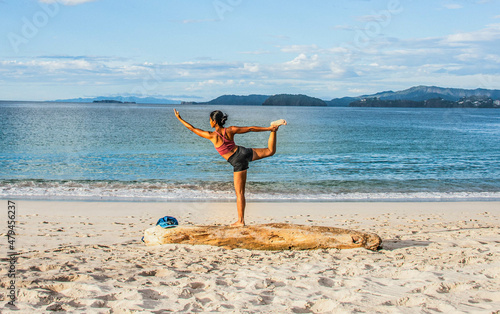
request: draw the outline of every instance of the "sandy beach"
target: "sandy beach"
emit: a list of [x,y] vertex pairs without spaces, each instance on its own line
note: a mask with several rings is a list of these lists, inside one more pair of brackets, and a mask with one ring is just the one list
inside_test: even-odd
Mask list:
[[[186,312],[345,313],[359,312],[374,313],[498,313],[500,309],[500,202],[434,202],[248,203],[247,208],[247,224],[277,222],[340,227],[379,234],[383,241],[383,249],[375,253],[366,249],[293,251],[253,251],[205,246],[171,245],[147,247],[140,241],[144,230],[155,225],[158,218],[168,215],[176,217],[182,225],[230,224],[236,217],[235,203],[173,203],[17,201],[16,251],[21,253],[16,265],[15,291],[18,295],[15,308],[6,307],[8,300],[8,260],[6,246],[2,242],[1,291],[2,312],[22,312],[69,311],[77,313],[143,313]],[[7,242],[7,201],[3,200],[2,216],[2,241]]]

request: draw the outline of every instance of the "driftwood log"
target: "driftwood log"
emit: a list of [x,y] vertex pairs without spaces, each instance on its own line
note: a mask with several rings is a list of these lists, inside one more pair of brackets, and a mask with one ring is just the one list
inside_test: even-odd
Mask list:
[[166,229],[156,226],[145,231],[143,240],[147,246],[166,244],[195,244],[219,246],[232,249],[236,248],[256,250],[299,250],[332,248],[345,249],[362,247],[371,250],[378,250],[381,246],[382,241],[378,235],[369,233],[364,233],[351,230],[331,227],[298,225],[281,223],[270,223],[272,224],[250,225],[242,227],[218,226],[181,226]]

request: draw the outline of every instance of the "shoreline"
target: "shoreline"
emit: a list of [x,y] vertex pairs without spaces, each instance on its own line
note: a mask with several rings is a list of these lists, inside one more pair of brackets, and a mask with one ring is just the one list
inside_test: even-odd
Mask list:
[[[491,199],[438,199],[377,199],[341,200],[295,199],[291,200],[285,199],[278,199],[274,200],[264,199],[247,199],[247,204],[251,203],[262,204],[279,204],[288,203],[295,204],[308,203],[315,204],[330,203],[334,204],[349,203],[406,203],[500,203],[500,199],[493,198]],[[212,199],[201,201],[198,199],[176,199],[172,200],[150,199],[81,199],[77,198],[73,199],[67,199],[63,198],[59,199],[17,198],[0,198],[0,201],[36,202],[77,203],[135,203],[139,204],[156,203],[165,203],[180,204],[185,203],[190,204],[194,203],[221,204],[236,204],[236,199],[221,199],[223,200]]]
[[[0,199],[9,199],[49,201],[51,200],[92,201],[169,202],[231,202],[235,200],[234,185],[233,181],[222,181],[218,182],[204,181],[169,182],[158,180],[133,181],[51,180],[23,180],[0,180]],[[276,184],[268,182],[249,181],[247,185],[246,194],[247,201],[256,202],[392,202],[420,202],[449,201],[453,202],[468,201],[500,201],[500,190],[494,186],[494,182],[483,189],[470,186],[471,182],[459,188],[452,186],[448,188],[443,187],[434,189],[419,187],[396,188],[376,186],[370,189],[369,185],[345,190],[335,183],[331,186],[315,185],[311,183],[302,186],[297,182],[286,184]]]
[[[435,200],[437,199],[375,199],[369,200],[365,199],[347,200],[343,199],[339,200],[297,199],[290,200],[288,199],[278,199],[274,200],[264,199],[247,199],[247,203],[267,203],[271,204],[290,203],[345,203],[500,203],[500,199],[493,198],[489,199],[446,199]],[[73,203],[77,202],[88,203],[171,203],[177,204],[182,203],[207,203],[211,204],[224,203],[222,204],[231,203],[236,204],[236,199],[221,199],[223,200],[212,199],[201,201],[198,199],[169,199],[167,200],[157,199],[82,199],[77,198],[73,199],[62,198],[60,199],[17,198],[0,198],[0,201],[42,202],[68,202]]]
[[[167,245],[147,247],[140,240],[145,229],[153,227],[158,219],[166,215],[177,217],[181,225],[228,225],[236,219],[235,203],[164,202],[16,201],[17,210],[17,250],[20,254],[16,267],[17,308],[22,311],[61,310],[82,313],[92,310],[97,313],[145,311],[252,312],[285,312],[308,313],[335,312],[417,312],[492,313],[500,308],[500,202],[248,202],[246,213],[247,224],[282,222],[296,224],[339,227],[378,234],[382,239],[383,248],[376,253],[365,249],[289,251],[252,251],[240,249],[231,250],[203,245]],[[7,201],[3,199],[1,217],[7,219]],[[0,292],[0,303],[7,304],[7,292]],[[6,262],[0,265],[0,275],[7,276]],[[7,256],[3,245],[2,258]]]

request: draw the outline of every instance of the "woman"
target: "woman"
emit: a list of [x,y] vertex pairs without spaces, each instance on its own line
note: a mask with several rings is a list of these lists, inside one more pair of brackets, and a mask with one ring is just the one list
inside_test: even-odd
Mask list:
[[[223,127],[228,117],[218,110],[214,111],[210,114],[210,126],[216,130],[214,132],[206,131],[196,128],[181,118],[178,111],[174,108],[174,113],[181,123],[198,136],[205,138],[211,141],[218,152],[225,159],[234,167],[234,184],[237,200],[238,220],[230,226],[245,226],[244,215],[246,203],[245,196],[245,187],[249,162],[268,157],[274,155],[276,151],[276,133],[279,127],[288,123],[283,119],[272,122],[270,127],[258,127],[254,126],[248,127],[241,127],[233,126],[226,128]],[[267,148],[246,148],[241,146],[237,146],[234,141],[234,135],[252,132],[262,132],[264,131],[271,131]]]

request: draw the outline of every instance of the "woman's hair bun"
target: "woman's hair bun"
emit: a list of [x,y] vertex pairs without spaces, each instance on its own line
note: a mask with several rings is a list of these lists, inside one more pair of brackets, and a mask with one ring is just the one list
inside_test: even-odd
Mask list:
[[223,126],[226,121],[228,118],[227,114],[223,114],[220,110],[216,110],[212,112],[211,112],[210,116],[212,120],[214,120],[219,126]]
[[225,124],[225,123],[228,118],[227,114],[223,114],[225,115],[221,118],[220,122],[221,124],[221,126]]

